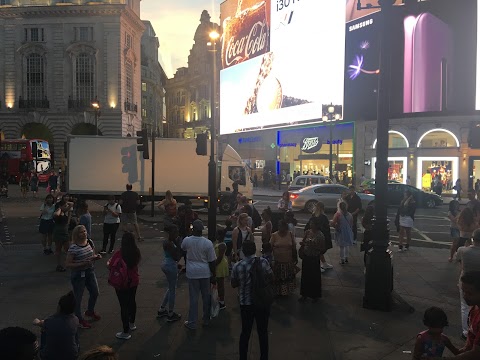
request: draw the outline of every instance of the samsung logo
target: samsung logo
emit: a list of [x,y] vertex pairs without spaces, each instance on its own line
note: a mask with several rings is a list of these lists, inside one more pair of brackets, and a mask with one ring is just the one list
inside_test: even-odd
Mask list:
[[372,25],[374,21],[372,20],[374,19],[370,19],[359,23],[349,26],[349,32],[357,30],[364,27]]
[[260,142],[262,141],[262,137],[258,136],[259,137],[253,137],[239,138],[238,141],[239,144],[248,143],[255,143]]

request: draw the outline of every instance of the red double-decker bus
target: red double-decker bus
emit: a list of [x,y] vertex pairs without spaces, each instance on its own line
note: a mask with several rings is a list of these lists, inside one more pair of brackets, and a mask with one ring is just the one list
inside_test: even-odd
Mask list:
[[7,139],[0,142],[0,176],[7,179],[10,183],[18,183],[22,173],[26,173],[30,176],[32,172],[37,172],[39,178],[39,182],[43,183],[47,182],[50,175],[53,170],[51,160],[51,156],[49,144],[47,141],[39,139]]

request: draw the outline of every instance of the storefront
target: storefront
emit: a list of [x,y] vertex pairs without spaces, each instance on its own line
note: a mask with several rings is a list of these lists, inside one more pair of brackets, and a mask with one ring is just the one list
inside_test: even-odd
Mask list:
[[[398,181],[405,184],[408,176],[407,157],[389,157],[388,160],[389,165],[388,174],[388,180]],[[372,166],[372,178],[375,178],[376,173],[375,171],[376,157],[373,157],[371,162]]]
[[[355,128],[354,123],[332,122],[314,126],[276,129],[225,135],[221,136],[221,142],[230,144],[252,169],[252,178],[257,177],[259,184],[263,180],[266,185],[274,177],[281,176],[282,182],[285,182],[288,172],[293,177],[294,173],[299,174],[322,174],[328,176],[332,173],[338,172],[341,179],[344,174],[351,179],[354,172],[354,140]],[[332,152],[332,172],[329,167],[330,147]]]

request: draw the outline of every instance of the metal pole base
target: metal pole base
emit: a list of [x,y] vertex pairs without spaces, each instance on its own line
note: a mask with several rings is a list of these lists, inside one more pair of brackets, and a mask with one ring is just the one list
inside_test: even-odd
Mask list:
[[217,212],[217,198],[216,175],[216,165],[214,160],[210,159],[208,166],[208,194],[209,198],[208,209],[208,237],[211,241],[215,241],[216,234]]
[[393,283],[393,274],[392,255],[390,250],[375,249],[367,253],[365,283],[365,294],[363,300],[363,307],[368,309],[384,311],[388,312],[392,311],[393,297],[392,299]]

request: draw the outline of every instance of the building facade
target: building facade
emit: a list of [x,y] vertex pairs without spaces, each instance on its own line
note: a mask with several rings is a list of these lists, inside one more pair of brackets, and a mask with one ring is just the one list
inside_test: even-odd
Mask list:
[[[210,16],[206,10],[201,13],[200,23],[195,33],[193,46],[188,57],[188,67],[179,68],[172,79],[168,79],[166,87],[167,109],[167,130],[169,137],[190,138],[195,138],[196,134],[206,132],[210,127],[212,113],[211,108],[211,94],[212,80],[216,85],[216,89],[219,89],[218,71],[220,62],[220,45],[216,45],[214,52],[209,35],[213,31],[221,32],[219,25],[210,21]],[[211,68],[214,57],[216,61],[215,68]],[[216,103],[218,107],[218,90],[216,90]],[[219,117],[217,113],[215,117],[217,125]]]
[[[5,0],[0,7],[0,46],[3,50],[0,54],[0,128],[5,138],[40,137],[50,141],[53,146],[56,162],[62,156],[64,143],[68,134],[97,134],[123,136],[134,135],[136,130],[141,129],[141,78],[140,57],[141,37],[145,27],[140,18],[140,0],[113,0],[93,2],[85,0],[72,1],[40,0]],[[99,101],[100,111],[97,118],[91,104],[93,100]]]
[[145,28],[141,41],[141,115],[143,126],[150,130],[154,129],[158,137],[163,137],[167,134],[162,133],[165,127],[166,119],[165,90],[165,86],[167,78],[165,73],[159,62],[158,54],[159,46],[159,41],[151,24],[149,21],[143,21]]

